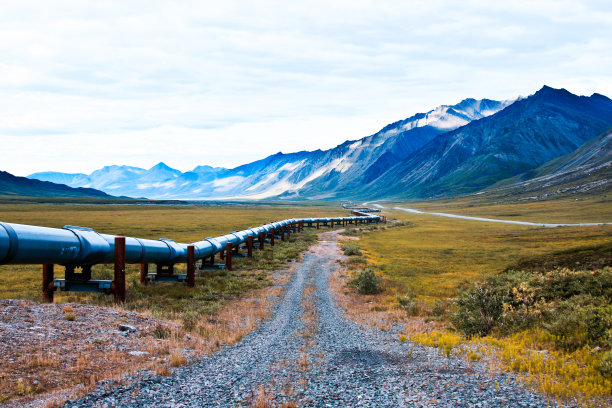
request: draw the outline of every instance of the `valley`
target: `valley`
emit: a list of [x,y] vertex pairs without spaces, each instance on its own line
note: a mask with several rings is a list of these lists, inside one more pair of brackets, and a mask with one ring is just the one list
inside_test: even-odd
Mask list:
[[[144,287],[137,283],[138,267],[127,266],[128,297],[119,310],[157,320],[170,329],[169,348],[155,348],[155,336],[144,330],[146,348],[131,345],[125,350],[146,350],[148,355],[124,359],[129,366],[115,365],[108,372],[96,372],[95,381],[73,390],[64,383],[36,388],[37,376],[25,377],[16,366],[6,366],[23,378],[22,391],[14,387],[14,380],[0,384],[13,407],[21,405],[19,401],[87,398],[70,404],[77,406],[118,402],[122,404],[194,402],[205,405],[224,397],[230,403],[248,405],[260,401],[279,406],[285,404],[308,405],[308,401],[374,401],[396,407],[399,396],[413,405],[430,406],[432,399],[443,405],[445,401],[465,401],[489,397],[493,406],[511,401],[545,407],[557,399],[566,406],[601,405],[609,391],[598,391],[587,398],[581,393],[593,384],[602,384],[592,362],[584,363],[590,370],[576,393],[569,395],[534,381],[519,368],[514,371],[503,358],[489,350],[505,350],[519,340],[497,335],[474,340],[462,339],[448,330],[457,299],[463,291],[516,265],[531,265],[538,258],[551,270],[570,267],[604,269],[612,262],[612,256],[606,248],[611,244],[612,225],[548,227],[494,223],[410,213],[392,207],[417,208],[421,210],[560,223],[608,220],[609,202],[595,199],[577,203],[573,200],[516,204],[471,203],[464,201],[384,202],[384,213],[393,220],[386,225],[332,232],[309,230],[259,254],[252,261],[237,257],[234,272],[206,273],[196,278],[196,288],[185,291],[182,284],[158,283]],[[147,237],[169,236],[187,242],[284,216],[347,213],[338,207],[312,203],[308,205],[263,206],[241,205],[207,207],[185,206],[0,205],[1,218],[6,221],[55,227],[70,222],[94,227],[97,231]],[[40,268],[33,266],[1,266],[0,298],[40,300]],[[109,308],[111,296],[58,292],[55,299],[85,327],[90,325],[80,306]],[[349,281],[366,268],[372,268],[381,281],[381,294],[361,295]],[[331,373],[343,377],[350,366],[351,377],[365,380],[353,393],[334,394],[328,387],[336,383]],[[217,369],[223,358],[235,361],[235,368],[197,386],[187,379]],[[253,353],[272,353],[255,372],[248,371]],[[418,391],[418,376],[445,378],[441,383]],[[358,245],[358,254],[342,258],[336,252],[347,245]],[[244,380],[244,385],[227,392],[224,377]],[[97,381],[110,379],[116,392],[95,388]],[[372,378],[394,385],[390,388],[369,389]],[[109,276],[111,266],[96,266],[94,276]],[[56,346],[49,345],[43,361],[53,361]],[[560,385],[569,380],[557,374],[546,381]],[[549,344],[535,342],[533,348],[548,347],[551,353],[563,353]],[[171,391],[173,386],[183,381],[181,397]],[[449,358],[438,354],[436,348],[450,347]],[[449,337],[451,346],[445,346],[436,333]],[[270,347],[274,343],[291,344],[290,349]],[[537,403],[533,389],[547,399]],[[578,358],[576,354],[559,354],[557,358]],[[50,362],[44,373],[52,373],[56,364]],[[352,338],[356,344],[340,342],[339,338]],[[82,359],[78,369],[91,370]],[[451,384],[462,384],[454,393]],[[88,361],[96,361],[93,350]],[[44,320],[35,324],[45,328]],[[418,369],[426,362],[427,370]]]

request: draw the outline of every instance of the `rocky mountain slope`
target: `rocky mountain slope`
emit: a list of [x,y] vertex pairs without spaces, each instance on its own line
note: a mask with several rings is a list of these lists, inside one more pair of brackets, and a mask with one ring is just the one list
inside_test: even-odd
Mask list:
[[375,188],[378,197],[428,198],[474,192],[490,186],[501,180],[507,179],[536,168],[549,161],[573,151],[586,142],[612,127],[612,100],[602,95],[594,94],[589,97],[574,95],[563,89],[555,89],[545,86],[533,95],[517,102],[495,114],[438,136],[406,159],[398,163],[377,179],[362,189],[362,195]]
[[604,193],[612,190],[612,129],[598,137],[585,143],[575,151],[569,154],[553,160],[535,169],[496,184],[485,192],[490,195],[507,197],[509,196],[524,199],[543,199],[554,197]]

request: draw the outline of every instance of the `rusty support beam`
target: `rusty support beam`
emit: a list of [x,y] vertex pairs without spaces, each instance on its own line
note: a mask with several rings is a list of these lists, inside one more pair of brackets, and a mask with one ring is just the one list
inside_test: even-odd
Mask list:
[[42,294],[43,302],[53,303],[54,295],[54,289],[53,285],[54,279],[54,264],[43,264]]
[[232,244],[233,243],[230,242],[226,243],[226,256],[225,269],[231,271],[232,269]]
[[144,285],[147,285],[149,280],[148,273],[149,268],[149,264],[147,263],[143,263],[142,265],[141,263],[140,276],[140,283]]
[[194,245],[187,245],[187,271],[186,282],[188,287],[195,287],[195,249]]
[[247,256],[251,259],[253,255],[252,251],[253,247],[253,238],[250,234],[247,238]]
[[285,239],[285,226],[281,226],[281,241],[284,241]]
[[114,268],[113,294],[115,303],[118,304],[125,302],[126,293],[125,270],[125,237],[118,236],[115,237]]
[[276,232],[274,228],[273,228],[270,233],[270,245],[273,246],[275,245],[275,236]]
[[261,231],[259,234],[259,250],[264,250],[265,235],[264,231]]
[[316,229],[319,229],[319,220],[317,220],[316,225]]

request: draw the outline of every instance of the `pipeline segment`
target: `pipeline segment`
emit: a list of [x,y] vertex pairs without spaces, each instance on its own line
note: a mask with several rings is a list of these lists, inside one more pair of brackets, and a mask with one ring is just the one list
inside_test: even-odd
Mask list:
[[[115,258],[115,242],[116,236],[97,233],[93,229],[73,226],[65,226],[61,229],[35,226],[0,222],[0,264],[55,264],[80,267],[98,264],[113,263]],[[225,250],[229,242],[233,248],[246,243],[249,236],[256,240],[262,232],[275,234],[285,228],[296,228],[300,222],[306,225],[335,223],[380,222],[382,217],[374,215],[363,215],[365,216],[288,219],[266,224],[241,231],[237,231],[214,238],[210,237],[194,243],[194,259],[202,259],[210,257]],[[157,240],[125,237],[125,264],[154,263],[160,265],[170,265],[187,262],[187,244],[177,243],[170,239],[161,238]]]

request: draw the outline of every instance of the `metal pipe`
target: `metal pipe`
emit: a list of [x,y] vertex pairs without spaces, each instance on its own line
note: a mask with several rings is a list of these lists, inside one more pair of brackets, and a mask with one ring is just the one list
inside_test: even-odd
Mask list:
[[[97,233],[93,229],[73,226],[65,226],[61,229],[35,226],[0,222],[0,264],[54,264],[66,266],[88,266],[115,262],[115,242],[116,236]],[[304,222],[315,223],[334,221],[343,219],[355,221],[382,221],[382,216],[369,216],[322,218],[288,219],[216,237],[212,237],[193,243],[195,259],[205,259],[225,250],[228,242],[234,247],[246,243],[248,237],[258,238],[279,231],[282,238],[291,227]],[[139,238],[125,237],[125,264],[147,264],[170,265],[187,262],[187,244],[177,243],[170,239],[153,240]]]

